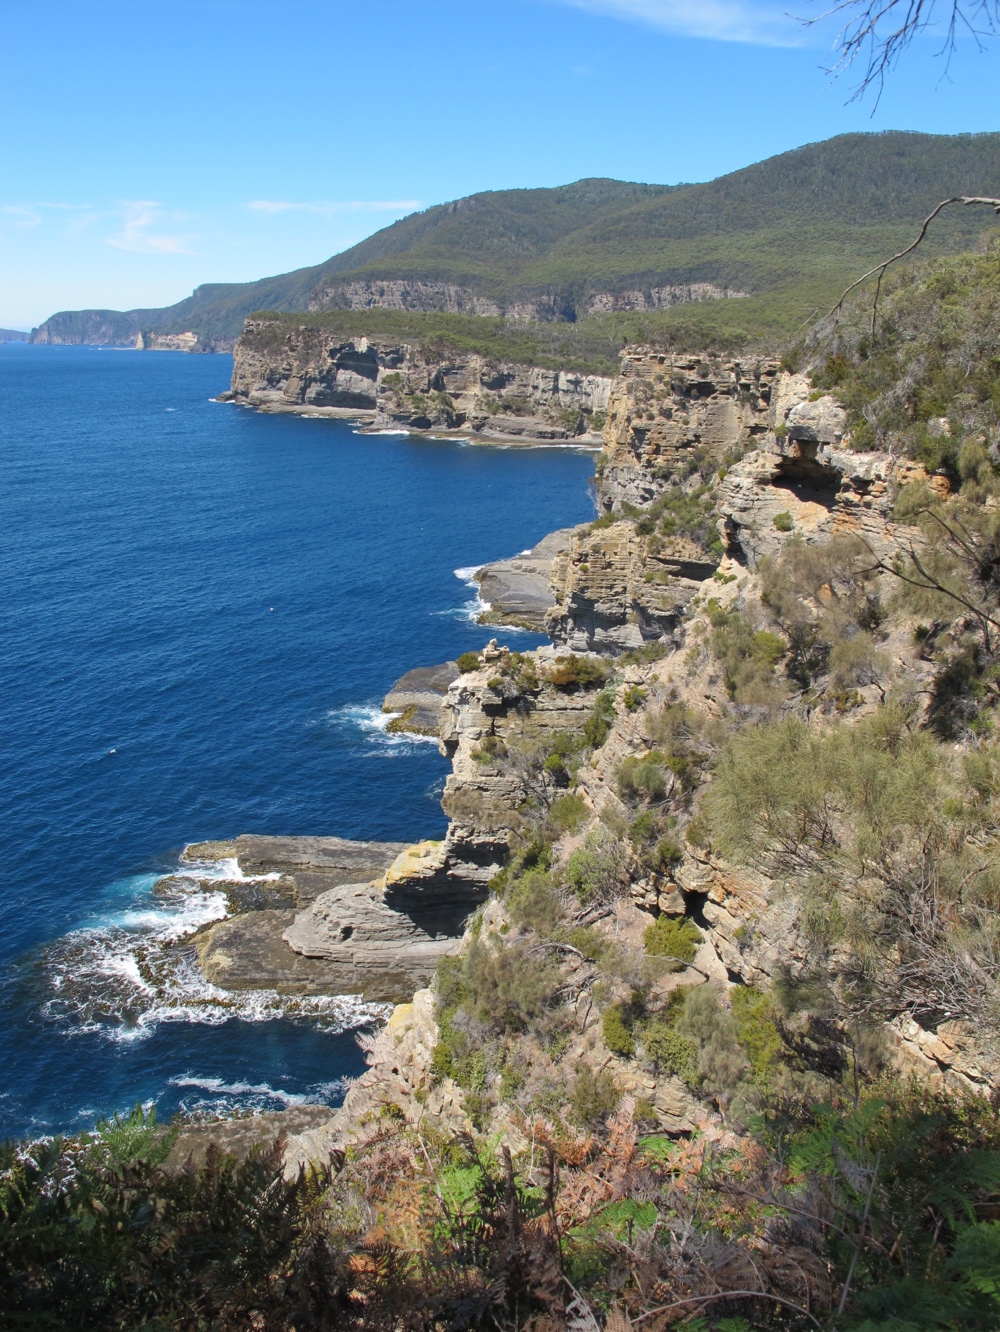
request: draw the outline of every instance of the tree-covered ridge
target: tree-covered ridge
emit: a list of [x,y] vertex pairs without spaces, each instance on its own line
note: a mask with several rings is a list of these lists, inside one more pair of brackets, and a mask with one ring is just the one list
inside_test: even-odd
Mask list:
[[[631,337],[684,335],[721,339],[784,338],[824,311],[852,276],[912,239],[911,230],[941,198],[956,193],[994,193],[1000,173],[1000,135],[937,136],[893,132],[845,135],[788,152],[704,184],[671,187],[592,179],[557,188],[487,192],[410,215],[323,264],[245,284],[207,284],[176,305],[159,311],[77,311],[52,316],[51,327],[65,336],[132,340],[140,327],[161,332],[196,331],[204,343],[235,338],[245,317],[254,310],[304,311],[312,304],[346,304],[342,284],[387,281],[452,285],[502,305],[543,300],[554,316],[578,320],[586,314],[590,295],[703,283],[750,293],[756,302],[724,300],[654,311]],[[944,252],[968,248],[983,228],[983,219],[960,213],[936,228],[929,245]]]

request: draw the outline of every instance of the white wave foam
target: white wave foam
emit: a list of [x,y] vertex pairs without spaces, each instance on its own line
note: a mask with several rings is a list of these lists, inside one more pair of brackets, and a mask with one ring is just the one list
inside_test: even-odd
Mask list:
[[481,597],[478,583],[475,576],[484,565],[456,568],[453,575],[474,591],[475,595],[460,606],[430,613],[434,616],[451,618],[478,625],[481,617],[491,609],[491,605]]
[[204,891],[198,880],[207,876],[187,870],[160,879],[160,893],[153,897],[151,877],[145,875],[131,905],[50,945],[45,962],[50,995],[42,1011],[75,1032],[95,1032],[118,1043],[148,1038],[160,1024],[185,1022],[216,1026],[234,1019],[258,1023],[290,1016],[313,1020],[329,1030],[345,1030],[385,1017],[388,1006],[366,1003],[355,996],[283,996],[272,990],[231,992],[209,984],[198,964],[191,937],[200,927],[226,917],[227,901],[223,891]]
[[375,752],[390,753],[412,752],[414,746],[429,743],[437,746],[437,737],[405,733],[390,732],[387,728],[397,714],[386,713],[376,704],[349,704],[326,713],[328,721],[339,728],[355,730],[363,736]]
[[374,436],[397,437],[406,437],[414,433],[407,429],[383,429],[379,430],[355,430],[353,433]]
[[277,872],[260,875],[246,875],[240,867],[236,856],[216,859],[202,859],[193,858],[187,860],[168,877],[172,879],[189,879],[199,883],[204,881],[237,882],[244,883],[273,881],[281,878],[281,874]]
[[291,1093],[271,1087],[267,1084],[252,1084],[243,1082],[227,1083],[222,1079],[217,1077],[198,1078],[190,1075],[169,1078],[170,1085],[236,1096],[252,1094],[263,1096],[289,1106],[301,1105],[307,1102],[308,1098],[304,1093]]

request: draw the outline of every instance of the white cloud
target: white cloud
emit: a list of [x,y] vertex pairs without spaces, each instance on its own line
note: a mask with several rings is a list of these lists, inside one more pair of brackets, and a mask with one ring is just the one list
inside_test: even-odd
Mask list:
[[109,245],[131,252],[150,254],[193,254],[188,245],[189,238],[182,235],[149,230],[161,223],[161,206],[151,201],[129,201],[122,206],[122,225],[120,231],[106,240]]
[[422,202],[418,200],[374,201],[330,201],[304,202],[257,200],[244,205],[250,211],[270,215],[275,215],[290,212],[302,212],[327,215],[363,212],[407,212],[422,208]]
[[10,218],[14,226],[22,227],[36,227],[42,223],[42,216],[37,210],[37,206],[29,207],[18,205],[5,205],[0,210],[5,216]]
[[751,0],[554,0],[559,3],[590,12],[637,23],[674,35],[770,46],[795,46],[803,43],[802,26],[778,4],[756,3]]

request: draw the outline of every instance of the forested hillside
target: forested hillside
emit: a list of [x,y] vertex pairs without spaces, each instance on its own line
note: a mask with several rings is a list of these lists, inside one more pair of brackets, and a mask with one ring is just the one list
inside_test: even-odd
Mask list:
[[[894,132],[844,135],[782,154],[707,183],[670,187],[594,179],[556,188],[486,192],[410,215],[323,264],[246,284],[206,284],[185,300],[163,310],[63,312],[36,331],[40,341],[133,341],[138,331],[198,333],[203,345],[230,343],[253,310],[297,311],[380,306],[416,311],[503,315],[592,325],[596,335],[632,339],[674,336],[719,342],[785,337],[835,299],[841,287],[861,270],[910,240],[914,226],[942,198],[954,193],[996,193],[1000,172],[1000,134],[938,136]],[[927,253],[970,249],[988,221],[958,210],[937,224],[927,243]]]

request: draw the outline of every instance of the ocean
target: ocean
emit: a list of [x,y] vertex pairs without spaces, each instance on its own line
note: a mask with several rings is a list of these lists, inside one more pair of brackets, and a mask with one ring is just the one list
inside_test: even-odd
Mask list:
[[[184,843],[250,832],[405,840],[441,836],[446,823],[438,802],[448,766],[433,743],[386,735],[380,700],[400,674],[480,646],[497,631],[475,625],[470,568],[530,547],[548,531],[593,517],[590,453],[567,447],[503,447],[404,435],[362,435],[348,422],[259,414],[211,400],[229,383],[231,357],[0,344],[0,720],[3,749],[0,790],[4,869],[0,887],[0,1137],[77,1131],[142,1102],[161,1115],[278,1108],[307,1101],[340,1102],[344,1080],[365,1067],[354,1034],[381,1011],[351,999],[288,1001],[267,992],[233,996],[205,984],[184,940],[223,910],[221,894],[191,890],[158,895],[156,880],[176,869]],[[512,647],[535,646],[539,635],[501,631]]]

